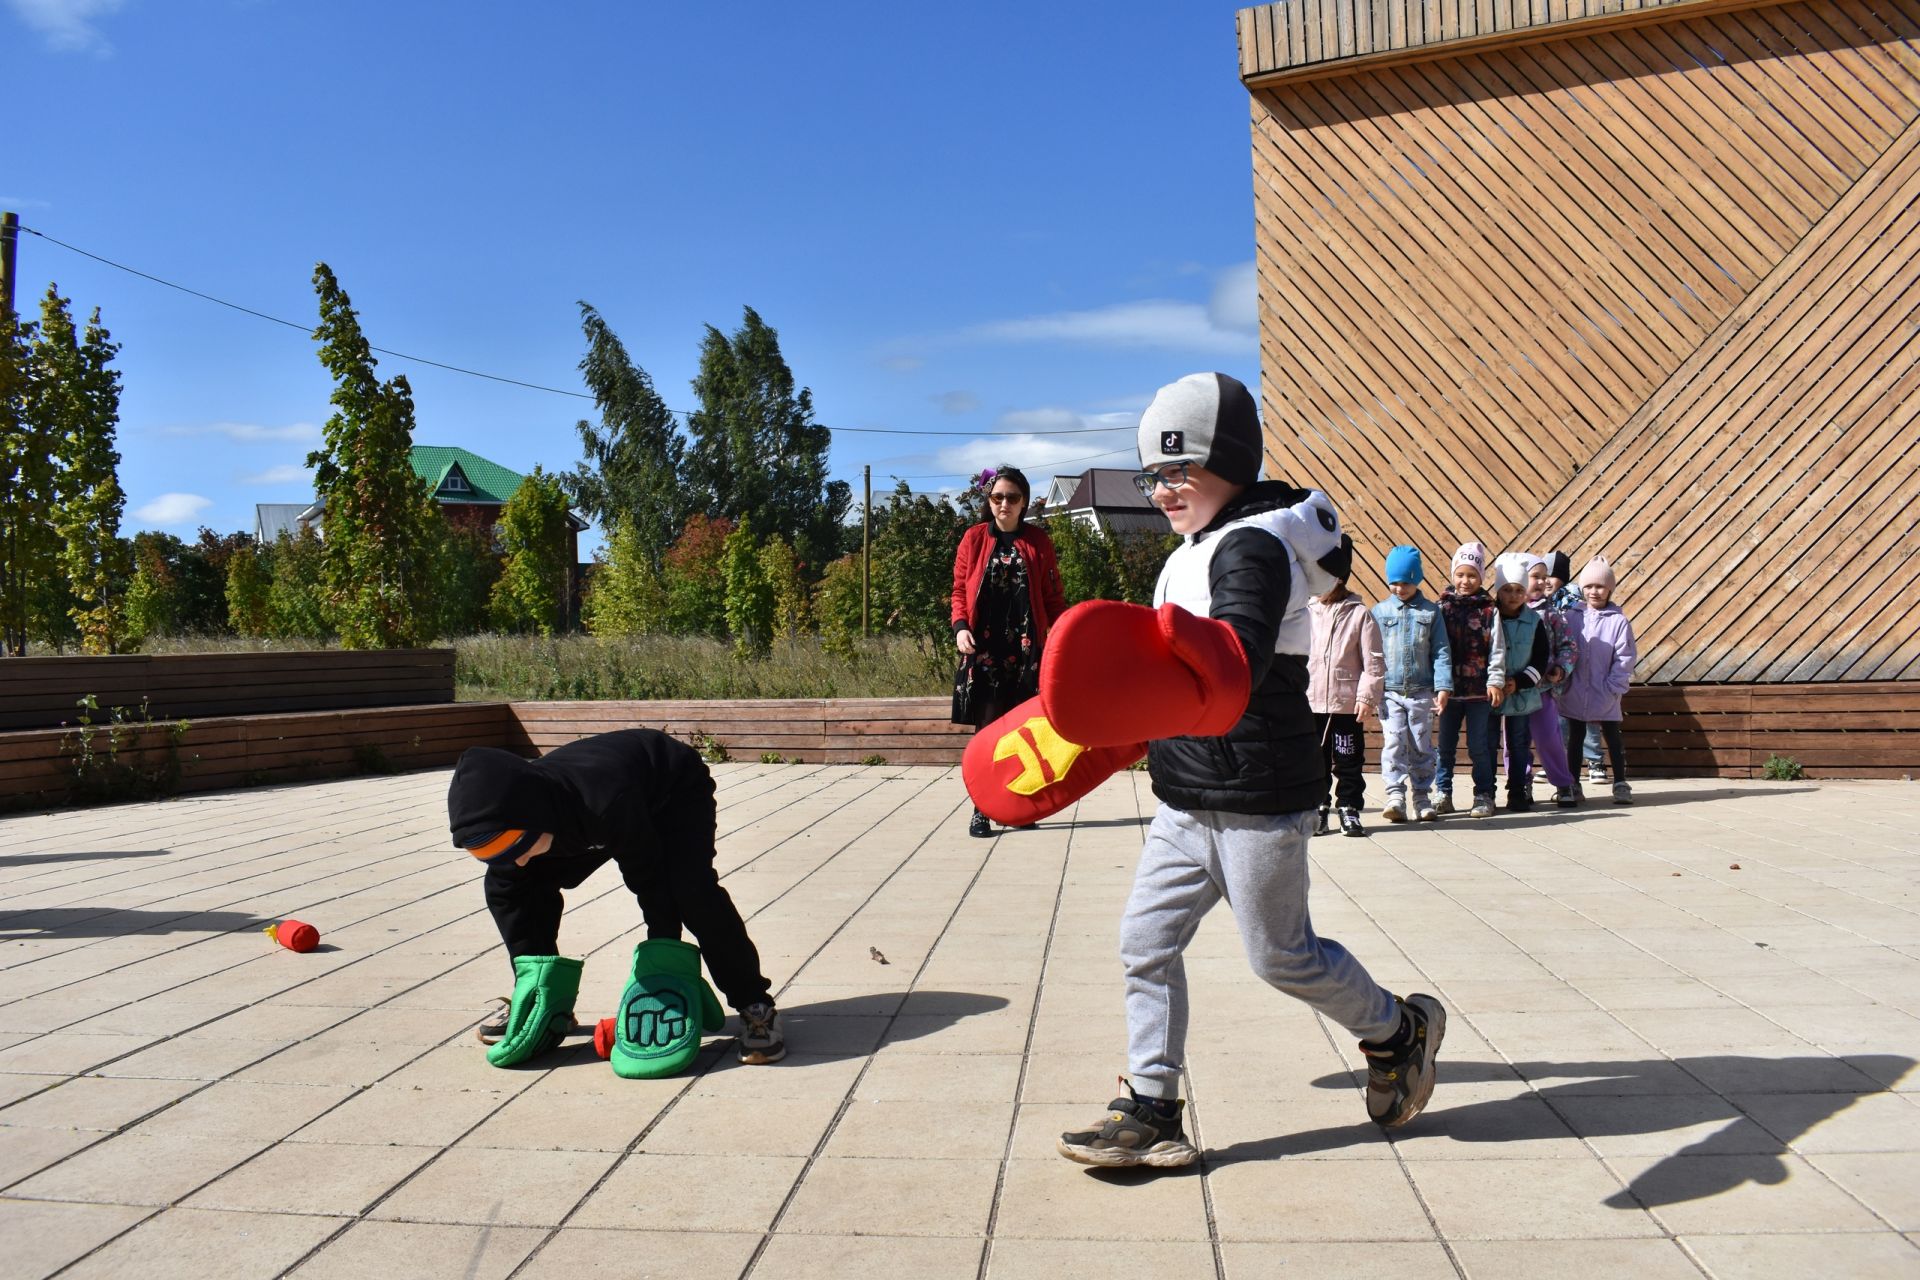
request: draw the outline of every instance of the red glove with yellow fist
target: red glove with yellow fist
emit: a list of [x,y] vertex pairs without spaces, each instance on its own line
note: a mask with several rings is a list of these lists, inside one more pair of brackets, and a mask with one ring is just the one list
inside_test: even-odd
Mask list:
[[1086,748],[1060,737],[1045,716],[1038,696],[1027,700],[981,730],[971,740],[963,756],[962,777],[978,810],[1005,826],[1023,826],[1048,817],[1085,796],[1114,773],[1144,756],[1145,743]]

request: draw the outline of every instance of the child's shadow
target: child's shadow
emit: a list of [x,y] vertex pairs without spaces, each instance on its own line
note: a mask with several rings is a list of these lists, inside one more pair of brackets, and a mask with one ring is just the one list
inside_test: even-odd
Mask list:
[[[1393,1137],[1445,1138],[1471,1144],[1651,1134],[1723,1119],[1725,1123],[1708,1136],[1664,1157],[1603,1203],[1618,1209],[1648,1208],[1710,1197],[1751,1182],[1770,1186],[1788,1180],[1787,1145],[1864,1097],[1892,1090],[1917,1063],[1904,1056],[1862,1054],[1843,1057],[1758,1058],[1723,1055],[1613,1062],[1442,1063],[1431,1107]],[[1209,1166],[1314,1154],[1392,1140],[1375,1125],[1364,1123],[1259,1139],[1206,1152]],[[1570,1077],[1573,1083],[1540,1087],[1512,1097],[1447,1107],[1447,1083],[1538,1081]],[[1792,1105],[1773,1109],[1763,1125],[1724,1098],[1719,1088],[1741,1095],[1792,1095]],[[1339,1072],[1313,1081],[1316,1088],[1357,1089],[1359,1072]]]

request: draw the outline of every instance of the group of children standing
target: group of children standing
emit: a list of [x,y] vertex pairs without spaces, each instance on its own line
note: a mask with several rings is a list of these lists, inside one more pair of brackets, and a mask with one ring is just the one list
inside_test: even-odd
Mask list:
[[1369,609],[1343,581],[1313,601],[1309,699],[1330,775],[1316,834],[1330,833],[1336,818],[1344,835],[1362,836],[1364,717],[1378,716],[1382,735],[1381,767],[1387,794],[1381,817],[1391,823],[1435,820],[1456,810],[1453,789],[1456,753],[1464,730],[1471,767],[1471,817],[1487,818],[1496,812],[1496,756],[1504,752],[1508,811],[1523,812],[1534,806],[1534,754],[1560,808],[1578,806],[1586,796],[1571,763],[1586,754],[1589,783],[1607,780],[1596,739],[1603,738],[1610,760],[1613,803],[1633,803],[1620,730],[1623,702],[1637,658],[1630,622],[1612,599],[1616,577],[1604,557],[1594,557],[1573,583],[1566,553],[1508,552],[1490,560],[1487,548],[1476,540],[1458,547],[1449,564],[1449,582],[1436,603],[1422,594],[1423,562],[1418,548],[1398,545],[1385,558],[1389,597]]

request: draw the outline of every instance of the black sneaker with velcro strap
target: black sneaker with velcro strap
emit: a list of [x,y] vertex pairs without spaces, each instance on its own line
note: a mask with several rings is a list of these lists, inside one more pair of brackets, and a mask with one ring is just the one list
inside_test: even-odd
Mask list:
[[1430,1098],[1436,1078],[1436,1057],[1445,1033],[1446,1013],[1438,1000],[1430,995],[1414,994],[1401,999],[1402,1025],[1392,1038],[1379,1043],[1360,1042],[1360,1047],[1368,1062],[1366,1104],[1370,1118],[1384,1128],[1396,1128],[1410,1121],[1422,1110]]
[[1153,1101],[1133,1095],[1129,1087],[1128,1096],[1118,1097],[1108,1104],[1108,1112],[1098,1124],[1087,1129],[1062,1133],[1056,1150],[1067,1159],[1083,1164],[1105,1167],[1183,1167],[1195,1161],[1198,1151],[1183,1133],[1184,1100],[1174,1100],[1171,1118],[1157,1113]]

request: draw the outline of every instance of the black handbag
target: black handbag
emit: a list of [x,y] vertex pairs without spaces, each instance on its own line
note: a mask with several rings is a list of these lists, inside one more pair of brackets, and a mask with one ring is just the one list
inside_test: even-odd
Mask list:
[[961,658],[955,677],[950,722],[961,725],[973,725],[974,679],[974,655],[965,655]]

